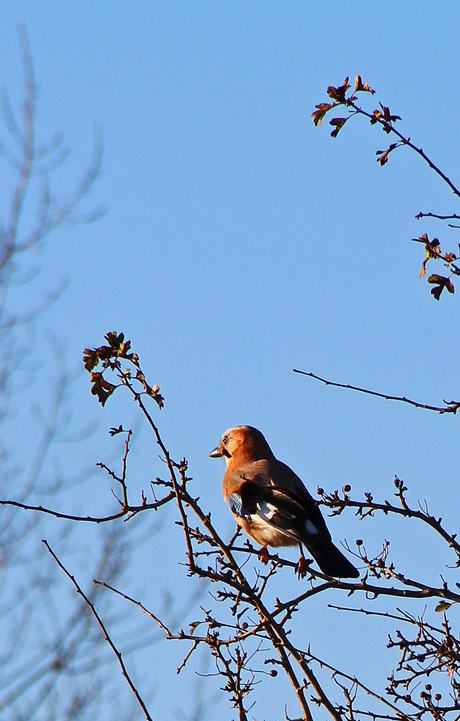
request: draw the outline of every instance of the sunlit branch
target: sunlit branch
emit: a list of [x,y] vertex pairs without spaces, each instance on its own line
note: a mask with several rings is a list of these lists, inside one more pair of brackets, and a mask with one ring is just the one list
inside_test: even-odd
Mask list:
[[155,510],[174,499],[176,495],[172,492],[155,503],[145,503],[141,505],[129,505],[117,513],[104,516],[82,516],[63,513],[40,505],[31,505],[10,500],[0,500],[0,505],[17,507],[26,510],[34,511],[46,514],[62,519],[80,522],[89,522],[98,524],[116,520],[121,518],[125,518],[129,515],[131,516],[147,510]]

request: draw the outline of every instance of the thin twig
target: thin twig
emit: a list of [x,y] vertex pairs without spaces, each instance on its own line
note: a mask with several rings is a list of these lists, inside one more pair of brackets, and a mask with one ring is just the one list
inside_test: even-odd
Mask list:
[[440,220],[445,220],[456,219],[460,220],[460,216],[455,213],[454,213],[450,215],[441,215],[430,212],[420,212],[414,217],[417,219],[428,217],[434,218]]
[[351,101],[347,104],[353,108],[357,113],[365,116],[371,120],[390,130],[390,132],[397,136],[400,140],[402,144],[409,147],[421,157],[428,165],[449,187],[456,196],[460,198],[460,191],[443,171],[427,156],[423,150],[411,142],[410,138],[405,136],[397,130],[393,123],[389,122],[382,118],[376,119],[374,115],[364,110]]
[[102,620],[96,610],[93,604],[83,591],[73,575],[67,570],[48,544],[47,540],[42,540],[47,549],[61,569],[73,583],[77,592],[84,600],[90,609],[102,631],[106,640],[114,653],[120,665],[122,673],[143,711],[147,721],[153,721],[136,687],[130,677],[123,660],[121,652],[119,652],[108,633]]
[[0,505],[7,506],[11,506],[27,510],[44,513],[62,519],[80,522],[89,522],[98,524],[116,520],[117,519],[125,517],[129,514],[131,516],[146,510],[154,510],[169,502],[175,498],[175,494],[171,491],[167,496],[154,503],[147,503],[135,506],[127,506],[117,513],[105,516],[79,516],[60,512],[41,506],[35,506],[11,500],[0,500]]
[[348,389],[379,397],[388,400],[400,401],[411,405],[415,407],[433,411],[443,414],[448,412],[455,414],[459,405],[455,402],[446,403],[446,407],[438,407],[413,401],[403,396],[394,396],[351,385],[331,381],[323,378],[311,372],[307,372],[297,369],[293,369],[293,372],[313,378],[322,382],[326,385]]

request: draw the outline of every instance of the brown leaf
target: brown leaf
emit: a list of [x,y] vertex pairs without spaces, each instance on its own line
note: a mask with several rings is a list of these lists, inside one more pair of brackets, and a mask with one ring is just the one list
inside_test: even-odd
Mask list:
[[156,384],[152,387],[148,384],[143,373],[138,370],[136,374],[136,379],[141,382],[144,388],[145,393],[146,393],[155,400],[158,405],[160,409],[164,406],[164,398],[159,392],[160,388]]
[[380,103],[379,104],[382,110],[383,117],[387,122],[391,123],[401,119],[401,117],[396,115],[391,115],[389,107],[385,106]]
[[442,612],[448,609],[452,604],[445,601],[440,601],[435,608],[435,612]]
[[420,278],[424,276],[426,271],[426,264],[430,258],[434,258],[438,259],[441,251],[440,246],[439,240],[435,238],[431,241],[429,241],[428,236],[425,232],[423,235],[416,239],[412,239],[413,241],[418,242],[423,242],[425,246],[425,258],[423,262],[419,277]]
[[347,77],[342,85],[338,87],[332,86],[327,87],[327,93],[331,98],[339,103],[344,103],[346,100],[346,91],[351,87],[348,83],[349,78]]
[[97,395],[100,403],[104,406],[108,398],[113,393],[117,386],[110,383],[104,378],[102,373],[97,372],[95,373],[91,373],[90,379],[93,384],[91,391],[92,395]]
[[431,284],[435,284],[435,287],[431,291],[431,293],[437,301],[439,299],[444,288],[448,288],[447,289],[449,293],[454,293],[454,287],[450,279],[444,276],[433,274],[426,281]]
[[376,151],[376,155],[377,155],[381,156],[377,158],[377,162],[379,162],[382,167],[388,162],[388,157],[391,152],[397,147],[397,143],[394,143],[389,146],[387,150],[383,151],[380,150]]
[[331,137],[337,137],[338,134],[340,130],[347,121],[348,120],[350,116],[349,117],[343,118],[335,118],[328,122],[331,126],[335,126],[334,130],[330,133]]
[[[115,330],[113,332],[109,332],[104,336],[108,343],[111,348],[115,351],[119,350],[122,347],[124,347],[124,333],[117,334]],[[128,347],[130,346],[130,342],[127,340]]]
[[99,358],[96,349],[84,349],[83,360],[85,367],[90,373],[93,369],[93,368],[97,366],[99,362]]
[[360,75],[356,75],[355,78],[355,92],[362,91],[371,92],[369,93],[374,94],[375,92],[374,90],[370,88],[367,82],[363,83]]
[[446,277],[435,274],[432,274],[427,280],[428,283],[433,284],[440,284],[445,285],[446,281],[448,280]]
[[150,389],[150,394],[152,398],[156,401],[160,409],[165,406],[164,405],[164,398],[159,392],[160,388],[156,385],[151,388]]
[[337,103],[321,103],[315,106],[318,109],[312,113],[311,116],[316,127],[319,127],[324,117],[328,111],[337,105]]

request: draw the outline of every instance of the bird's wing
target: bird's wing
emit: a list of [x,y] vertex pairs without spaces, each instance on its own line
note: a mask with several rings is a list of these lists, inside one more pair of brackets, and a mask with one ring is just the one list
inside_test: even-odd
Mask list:
[[268,541],[268,545],[289,545],[282,542],[281,537],[290,538],[306,546],[324,573],[334,577],[355,578],[359,577],[359,572],[333,543],[329,532],[319,509],[302,482],[289,467],[278,461],[263,460],[247,464],[224,477],[225,494],[230,507],[237,519],[243,519],[241,524],[248,534],[263,544],[264,540],[255,537],[251,523],[273,528],[278,534],[277,542]]
[[288,466],[277,461],[275,465],[267,459],[247,464],[229,475],[226,480],[228,504],[235,515],[248,521],[253,515],[300,542],[306,542],[308,537],[320,535],[326,540],[331,539],[324,520],[316,504],[301,481]]
[[320,510],[302,481],[289,466],[278,460],[275,459],[269,462],[269,473],[272,485],[285,491],[286,495],[296,499],[303,508],[307,518],[312,522],[321,534],[325,537],[331,538]]
[[295,495],[286,489],[280,489],[273,486],[259,486],[250,482],[245,482],[240,490],[243,508],[252,515],[257,515],[260,519],[299,542],[305,542],[308,536],[316,536],[320,531],[309,517],[303,505]]

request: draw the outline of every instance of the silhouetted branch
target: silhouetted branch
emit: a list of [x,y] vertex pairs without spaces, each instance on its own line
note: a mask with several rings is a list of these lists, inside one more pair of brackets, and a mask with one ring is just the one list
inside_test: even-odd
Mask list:
[[108,522],[134,515],[147,510],[155,510],[174,499],[175,495],[171,492],[165,497],[154,503],[144,503],[140,505],[129,505],[125,507],[117,513],[104,516],[82,516],[63,513],[40,505],[36,506],[10,500],[0,500],[0,505],[9,506],[42,513],[62,519],[79,522],[87,522],[99,524]]
[[458,215],[454,213],[450,215],[441,215],[430,212],[420,212],[414,217],[417,219],[428,217],[434,218],[440,220],[446,220],[455,219],[460,220],[460,215]]
[[[345,108],[348,114],[346,117],[334,117],[328,122],[333,128],[331,136],[336,137],[346,123],[354,116],[362,116],[368,118],[371,125],[379,125],[387,135],[396,136],[397,141],[392,143],[384,150],[376,150],[377,160],[382,167],[388,162],[390,154],[400,147],[409,147],[426,162],[429,167],[444,181],[455,195],[460,199],[460,191],[452,181],[431,159],[421,148],[412,143],[409,137],[403,135],[396,127],[396,123],[401,120],[400,116],[392,114],[388,106],[379,103],[380,108],[375,109],[372,113],[365,110],[357,104],[358,94],[365,92],[373,95],[375,91],[357,75],[355,79],[354,89],[350,91],[351,87],[348,76],[340,87],[331,86],[327,87],[327,93],[332,102],[323,102],[316,105],[312,116],[315,126],[319,126],[326,115],[332,111],[336,112],[337,108]],[[444,289],[453,294],[455,289],[451,279],[453,275],[460,276],[460,267],[454,263],[459,259],[456,253],[452,252],[441,254],[440,244],[437,238],[430,242],[425,234],[418,240],[425,244],[425,259],[422,265],[419,278],[425,276],[427,262],[432,259],[443,260],[449,272],[448,276],[433,274],[426,279],[433,287],[430,294],[438,301]],[[459,218],[456,214],[448,215],[440,215],[429,212],[416,214],[415,218],[430,217],[442,220]],[[450,227],[460,227],[451,224]]]
[[116,657],[120,666],[122,673],[126,680],[131,690],[143,711],[147,721],[153,721],[142,699],[127,670],[123,660],[122,655],[113,642],[107,630],[94,605],[88,597],[83,591],[73,575],[68,571],[53,551],[46,540],[42,540],[45,546],[60,568],[72,582],[77,592],[83,599],[91,611],[103,633],[106,640]]
[[438,407],[420,403],[409,399],[403,396],[394,396],[347,384],[343,384],[325,379],[311,372],[307,372],[293,368],[293,372],[313,378],[322,382],[326,385],[348,389],[361,392],[366,394],[383,398],[386,400],[391,400],[403,402],[418,408],[420,408],[437,412],[441,414],[447,413],[451,413],[455,414],[460,406],[460,402],[452,401],[449,402],[443,401],[446,405],[445,407]]

